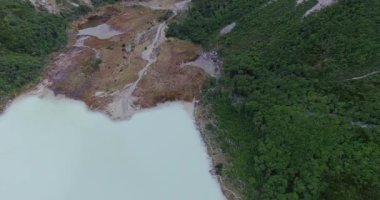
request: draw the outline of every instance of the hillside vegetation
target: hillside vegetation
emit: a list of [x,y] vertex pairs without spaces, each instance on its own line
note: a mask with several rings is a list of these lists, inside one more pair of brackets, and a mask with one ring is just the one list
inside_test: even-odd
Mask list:
[[[91,11],[91,8],[84,5],[68,9],[56,15],[50,14],[46,11],[37,11],[29,1],[19,0],[0,0],[0,105],[10,98],[25,85],[36,80],[40,74],[45,64],[45,59],[47,55],[65,45],[67,40],[67,26],[69,22],[75,19],[79,16]],[[94,7],[110,3],[114,3],[118,0],[93,0]],[[57,1],[60,5],[65,6],[64,1]]]
[[50,15],[43,12],[36,13],[34,8],[30,3],[20,0],[11,1],[5,0],[0,0],[0,102],[3,101],[18,89],[36,78],[44,64],[43,57],[60,47],[66,40],[66,21],[61,17]]
[[[212,105],[218,124],[209,127],[219,139],[223,149],[231,159],[231,166],[222,170],[243,194],[245,199],[345,199],[380,199],[380,74],[371,73],[380,70],[380,0],[357,1],[349,0],[339,0],[339,3],[303,18],[304,13],[317,3],[311,0],[296,6],[296,0],[193,0],[193,5],[187,17],[171,25],[167,35],[191,40],[211,49],[217,49],[224,60],[224,74],[220,81],[211,81],[205,90],[203,102]],[[219,31],[226,25],[236,21],[237,25],[232,32],[224,36],[219,36]],[[360,77],[367,74],[371,74],[366,77]]]

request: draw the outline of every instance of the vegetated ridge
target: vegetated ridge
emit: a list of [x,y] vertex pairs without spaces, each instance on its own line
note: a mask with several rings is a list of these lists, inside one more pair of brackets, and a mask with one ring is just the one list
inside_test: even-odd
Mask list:
[[[260,0],[194,0],[191,9],[186,18],[169,26],[168,35],[190,40],[201,44],[206,48],[218,50],[224,61],[222,78],[217,81],[210,81],[203,93],[202,105],[211,106],[216,120],[206,126],[218,140],[223,150],[228,156],[230,164],[221,166],[219,173],[227,177],[247,200],[262,199],[380,199],[380,105],[380,75],[378,71],[380,67],[380,2],[376,0],[359,1],[341,0],[305,15],[312,8],[317,5],[318,1],[281,0],[276,1]],[[236,26],[230,33],[219,35],[222,28],[236,21]]]

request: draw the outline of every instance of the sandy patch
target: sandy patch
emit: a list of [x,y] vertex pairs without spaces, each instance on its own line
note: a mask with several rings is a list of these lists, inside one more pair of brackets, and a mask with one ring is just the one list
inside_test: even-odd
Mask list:
[[220,35],[224,35],[229,33],[235,28],[236,24],[236,22],[234,22],[226,26],[220,31]]
[[88,28],[80,30],[79,31],[78,35],[81,36],[92,36],[96,37],[100,39],[108,39],[117,35],[119,35],[123,33],[123,32],[117,30],[111,27],[110,25],[106,24],[102,24],[95,27]]
[[219,58],[217,52],[203,52],[196,60],[189,62],[181,64],[181,67],[186,67],[190,66],[197,67],[201,69],[205,72],[210,76],[215,78],[219,78],[221,75],[221,68],[223,63]]

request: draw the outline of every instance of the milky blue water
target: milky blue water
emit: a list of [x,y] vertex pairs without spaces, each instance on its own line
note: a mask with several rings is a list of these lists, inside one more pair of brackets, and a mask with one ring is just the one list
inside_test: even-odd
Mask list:
[[209,173],[210,163],[205,147],[195,126],[192,114],[186,110],[183,104],[175,103],[138,113],[130,121],[115,122],[101,114],[89,111],[84,104],[76,101],[50,98],[27,97],[14,103],[0,118],[0,199],[5,200],[223,200],[224,198],[216,179]]

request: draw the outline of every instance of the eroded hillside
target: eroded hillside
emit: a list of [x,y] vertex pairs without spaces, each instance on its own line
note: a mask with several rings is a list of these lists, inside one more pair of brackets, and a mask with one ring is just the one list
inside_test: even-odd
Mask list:
[[192,62],[205,55],[201,47],[188,42],[172,38],[166,38],[165,33],[168,21],[172,19],[177,13],[185,10],[187,2],[169,0],[167,1],[147,1],[140,4],[133,2],[124,2],[103,7],[90,13],[71,24],[70,29],[69,46],[63,51],[53,54],[44,80],[39,86],[51,90],[56,94],[84,101],[92,109],[105,112],[116,119],[129,118],[137,109],[151,107],[163,102],[176,100],[191,101],[199,99],[202,86],[208,75],[213,75],[221,67],[216,64],[217,61],[207,57],[203,58],[205,66],[196,62]]

